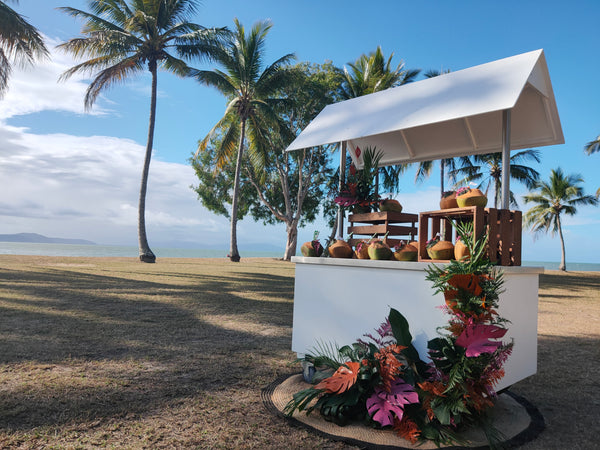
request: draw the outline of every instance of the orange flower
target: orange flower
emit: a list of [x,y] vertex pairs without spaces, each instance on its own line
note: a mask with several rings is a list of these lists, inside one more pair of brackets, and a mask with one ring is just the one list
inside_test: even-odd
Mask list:
[[323,380],[315,386],[315,389],[323,389],[328,393],[336,393],[340,394],[348,390],[351,386],[355,384],[360,366],[360,363],[356,362],[346,362],[344,365],[340,366],[332,376]]
[[447,389],[443,382],[439,381],[431,382],[426,381],[418,384],[418,386],[425,391],[429,392],[437,396],[444,396],[444,391]]
[[405,415],[404,415],[401,421],[395,421],[394,425],[394,429],[398,435],[414,444],[416,443],[420,434],[420,430],[415,422],[411,420]]
[[401,371],[402,363],[397,359],[396,355],[401,353],[400,352],[407,347],[399,345],[393,344],[381,349],[381,350],[373,356],[378,360],[380,367],[380,372],[384,389],[389,393],[391,389],[391,383]]
[[481,295],[482,289],[479,284],[480,276],[473,274],[456,274],[449,279],[448,282],[453,288],[457,289],[461,289],[476,296]]

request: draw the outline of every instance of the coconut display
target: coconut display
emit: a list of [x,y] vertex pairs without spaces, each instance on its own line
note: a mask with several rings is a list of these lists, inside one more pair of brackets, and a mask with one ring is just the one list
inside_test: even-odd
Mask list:
[[387,199],[380,202],[379,207],[380,211],[385,211],[402,212],[402,206],[397,200],[391,199]]
[[395,251],[393,255],[393,258],[398,261],[417,261],[418,257],[418,247],[412,243],[406,243],[403,241],[401,241],[400,245],[397,246]]
[[392,251],[388,245],[382,240],[376,239],[371,242],[368,247],[368,254],[370,259],[375,260],[390,260],[392,257]]
[[464,187],[457,190],[456,200],[459,207],[463,207],[476,206],[485,207],[487,204],[487,198],[481,190]]

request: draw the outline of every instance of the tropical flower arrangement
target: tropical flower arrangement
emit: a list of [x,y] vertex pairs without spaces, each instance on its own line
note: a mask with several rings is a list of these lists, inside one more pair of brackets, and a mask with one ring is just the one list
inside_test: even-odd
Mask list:
[[350,165],[349,171],[346,182],[340,191],[339,195],[334,199],[335,204],[345,207],[361,207],[369,211],[376,208],[380,200],[376,187],[375,180],[379,167],[379,162],[384,153],[377,151],[375,147],[368,147],[362,152],[358,146],[355,151],[358,158],[363,154],[363,168],[358,170],[354,164]]
[[[511,352],[513,344],[500,341],[506,332],[506,320],[498,316],[496,309],[504,278],[484,256],[487,239],[481,238],[475,242],[462,238],[469,243],[471,257],[460,261],[452,261],[445,267],[430,266],[427,271],[427,279],[432,282],[436,293],[443,293],[446,304],[441,306],[450,317],[448,324],[440,329],[440,336],[428,341],[429,362],[423,361],[413,344],[408,322],[400,312],[392,308],[388,317],[374,335],[366,335],[353,344],[338,348],[321,344],[312,354],[308,354],[301,360],[317,368],[310,387],[295,394],[286,407],[285,412],[290,415],[296,410],[310,413],[316,410],[327,420],[343,425],[353,421],[360,421],[377,428],[392,428],[402,437],[413,443],[430,440],[438,445],[463,443],[457,433],[471,426],[478,425],[484,429],[491,444],[498,438],[486,414],[493,405],[496,394],[493,386],[504,376],[503,365]],[[466,234],[465,228],[459,225],[459,233]]]

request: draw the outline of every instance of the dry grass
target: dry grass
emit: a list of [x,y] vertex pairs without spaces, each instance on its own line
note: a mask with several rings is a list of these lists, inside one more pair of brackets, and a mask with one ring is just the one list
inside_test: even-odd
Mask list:
[[[344,444],[331,442],[294,427],[265,411],[260,399],[260,389],[279,376],[294,370],[288,366],[294,355],[290,350],[294,265],[268,259],[246,259],[240,264],[204,259],[162,259],[153,266],[122,258],[66,258],[0,255],[0,448],[348,448]],[[512,390],[533,402],[546,418],[548,428],[535,442],[525,445],[526,449],[595,448],[599,399],[598,365],[600,274],[578,273],[549,273],[541,277],[540,306],[539,374],[514,386]]]

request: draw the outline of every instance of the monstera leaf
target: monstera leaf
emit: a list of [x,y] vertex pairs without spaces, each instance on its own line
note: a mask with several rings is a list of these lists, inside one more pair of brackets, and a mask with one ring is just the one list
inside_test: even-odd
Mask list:
[[484,353],[493,353],[501,344],[501,342],[494,342],[489,339],[498,339],[503,337],[507,331],[506,329],[493,325],[478,324],[478,325],[469,324],[462,333],[456,340],[456,345],[465,348],[467,357],[476,357]]
[[366,400],[367,409],[372,418],[383,426],[393,425],[395,415],[401,421],[403,414],[404,405],[419,402],[418,395],[410,384],[405,383],[402,379],[398,378],[392,383],[390,393],[381,387],[376,387],[373,395]]
[[314,389],[323,389],[328,393],[342,393],[348,390],[356,381],[360,367],[360,363],[356,362],[346,362],[344,365],[340,366],[332,376],[323,380],[314,387]]

